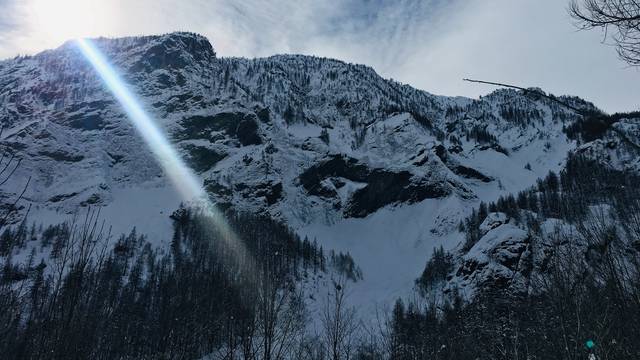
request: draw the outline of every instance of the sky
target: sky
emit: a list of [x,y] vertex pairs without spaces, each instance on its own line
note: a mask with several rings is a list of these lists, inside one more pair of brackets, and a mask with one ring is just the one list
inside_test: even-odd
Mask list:
[[608,112],[640,110],[640,68],[632,68],[618,58],[615,50],[600,31],[578,31],[566,11],[568,0],[298,0],[178,0],[0,0],[0,58],[9,58],[19,54],[32,54],[61,45],[64,41],[80,37],[147,35],[189,30],[208,37],[219,56],[263,57],[281,53],[296,53],[328,57],[371,66],[381,75],[436,94],[477,98],[492,91],[495,87],[464,82],[462,78],[472,78],[513,84],[526,87],[534,86],[557,95],[568,94],[582,97]]

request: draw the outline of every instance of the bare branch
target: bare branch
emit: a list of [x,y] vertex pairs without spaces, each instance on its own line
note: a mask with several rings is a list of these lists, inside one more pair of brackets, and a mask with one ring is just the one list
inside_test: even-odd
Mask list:
[[21,193],[20,194],[10,206],[9,209],[5,214],[1,220],[0,218],[0,230],[6,224],[11,215],[13,215],[17,210],[17,203],[23,198],[30,183],[31,179],[31,177],[29,177]]
[[[576,20],[575,26],[582,30],[601,28],[605,33],[605,37],[610,36],[614,44],[617,48],[618,55],[624,61],[633,66],[640,66],[640,3],[636,0],[572,0],[568,9],[569,14]],[[616,31],[609,32],[610,27]]]

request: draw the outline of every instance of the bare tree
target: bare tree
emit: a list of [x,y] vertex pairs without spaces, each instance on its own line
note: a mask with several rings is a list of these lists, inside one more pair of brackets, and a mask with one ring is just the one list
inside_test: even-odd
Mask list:
[[278,360],[283,359],[293,352],[295,347],[299,342],[304,330],[304,312],[303,291],[295,287],[294,281],[286,271],[282,259],[282,251],[278,251],[272,256],[268,256],[265,263],[257,285],[258,292],[256,301],[257,312],[256,325],[258,334],[261,339],[260,348],[263,360]]
[[360,327],[356,317],[355,309],[346,303],[346,278],[342,277],[333,281],[333,290],[328,294],[324,312],[321,319],[324,332],[324,339],[329,359],[334,360],[347,360],[351,359],[355,351],[356,336]]
[[[22,160],[16,157],[15,153],[9,153],[3,150],[0,154],[0,186],[4,185],[8,182],[19,167]],[[10,222],[12,217],[18,212],[17,204],[22,200],[31,180],[30,176],[19,195],[8,205],[3,214],[0,214],[0,231],[8,223]],[[0,128],[0,139],[2,138],[3,128]]]
[[610,37],[615,45],[620,58],[624,61],[633,66],[640,66],[640,1],[636,0],[572,0],[568,9],[570,14],[576,21],[576,26],[581,29],[592,29],[599,28],[605,31],[605,38]]
[[[4,338],[11,328],[21,321],[20,311],[14,311],[20,307],[27,290],[26,281],[22,280],[17,286],[8,281],[0,281],[0,337]],[[7,151],[0,151],[0,187],[4,185],[8,182],[20,165],[20,159],[17,159],[14,153],[9,154]],[[4,209],[0,209],[0,231],[10,222],[12,218],[18,211],[17,205],[22,199],[29,185],[30,177],[20,194]],[[8,252],[3,265],[4,269],[8,269],[4,275],[8,272],[12,272],[11,245],[7,247]],[[2,139],[2,135],[4,128],[0,127],[0,140]],[[16,240],[11,239],[10,244]]]

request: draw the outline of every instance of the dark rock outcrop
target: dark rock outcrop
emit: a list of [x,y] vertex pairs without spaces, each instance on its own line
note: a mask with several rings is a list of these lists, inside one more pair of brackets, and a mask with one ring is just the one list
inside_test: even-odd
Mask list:
[[[308,194],[328,198],[332,198],[337,196],[335,189],[345,185],[341,178],[365,184],[365,186],[353,192],[344,210],[344,215],[348,217],[364,217],[387,205],[398,203],[414,203],[429,198],[439,198],[449,195],[451,191],[447,184],[442,182],[433,183],[408,171],[394,171],[383,169],[371,169],[366,165],[353,158],[342,155],[334,155],[329,158],[314,165],[300,175],[299,179]],[[327,179],[331,181],[332,186],[328,186]]]

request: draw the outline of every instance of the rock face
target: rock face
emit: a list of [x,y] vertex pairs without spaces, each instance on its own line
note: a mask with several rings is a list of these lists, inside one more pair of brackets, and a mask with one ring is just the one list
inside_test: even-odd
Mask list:
[[[397,172],[386,170],[382,168],[371,169],[366,165],[353,158],[347,158],[342,155],[335,155],[319,162],[303,172],[299,178],[302,185],[309,195],[313,195],[328,199],[334,199],[338,208],[344,207],[344,215],[348,217],[364,217],[389,204],[404,203],[410,204],[431,198],[432,199],[443,198],[453,193],[455,187],[448,183],[439,182],[431,183],[429,177],[422,174],[414,174],[407,170]],[[340,202],[338,191],[345,186],[346,182],[356,183],[360,185],[350,196],[346,205]],[[470,193],[460,192],[459,196],[474,196]]]
[[483,235],[477,243],[459,259],[460,263],[449,278],[444,291],[448,293],[454,290],[460,291],[466,296],[473,296],[478,288],[509,288],[515,291],[527,291],[527,276],[531,272],[532,252],[531,236],[524,230],[512,224],[504,213],[490,213],[482,224],[481,229]]
[[618,120],[609,127],[602,136],[584,144],[579,147],[576,152],[599,162],[620,170],[628,170],[640,172],[640,113],[635,113],[636,117],[626,117]]
[[504,213],[498,212],[494,212],[488,214],[479,227],[481,232],[482,237],[488,233],[488,232],[500,226],[509,222],[509,217]]

